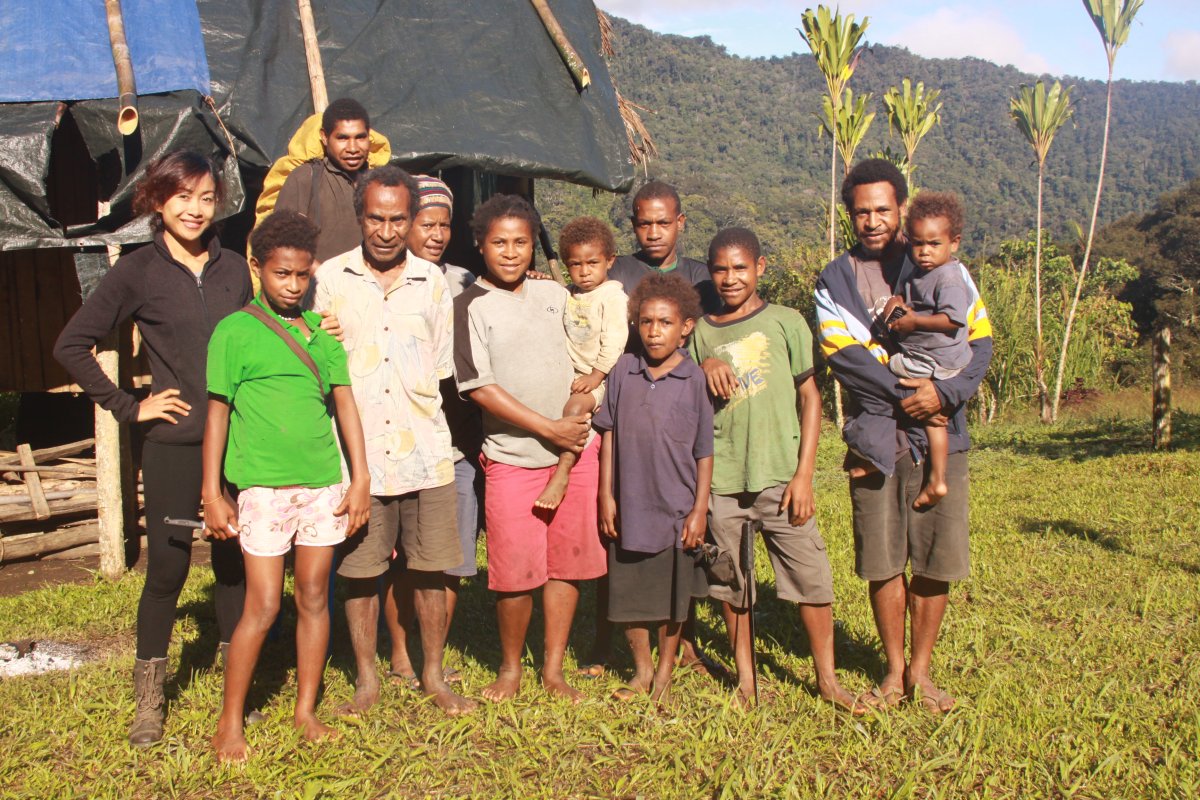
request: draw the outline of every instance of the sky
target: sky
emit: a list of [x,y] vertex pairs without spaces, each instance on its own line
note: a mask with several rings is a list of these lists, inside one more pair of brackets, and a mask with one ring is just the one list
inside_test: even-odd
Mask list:
[[[1105,80],[1107,62],[1100,36],[1080,0],[849,0],[840,4],[841,12],[870,20],[865,36],[867,42],[903,46],[922,57],[953,57],[974,56],[1034,73]],[[597,0],[598,7],[659,32],[691,36],[707,35],[734,55],[753,57],[809,52],[796,30],[803,10],[818,4],[811,0]],[[1146,0],[1135,19],[1129,38],[1116,57],[1116,79],[1159,81],[1200,80],[1200,0]]]

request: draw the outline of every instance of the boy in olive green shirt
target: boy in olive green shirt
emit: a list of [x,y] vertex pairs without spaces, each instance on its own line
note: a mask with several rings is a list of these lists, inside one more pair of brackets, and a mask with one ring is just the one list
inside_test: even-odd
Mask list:
[[[203,448],[202,501],[206,534],[218,539],[238,537],[245,561],[246,596],[243,614],[230,643],[226,659],[223,709],[212,743],[219,761],[243,761],[248,755],[242,715],[249,684],[264,639],[279,610],[285,555],[296,545],[294,572],[297,612],[297,695],[293,725],[309,740],[337,734],[315,717],[316,698],[323,671],[329,635],[327,593],[334,548],[367,521],[369,510],[369,482],[362,429],[350,387],[346,354],[340,344],[320,327],[321,315],[299,309],[312,273],[318,231],[315,225],[297,212],[279,211],[266,218],[250,237],[254,255],[250,262],[261,279],[262,291],[251,305],[219,322],[210,339],[207,366],[209,405]],[[326,391],[331,394],[341,435],[350,461],[351,484],[343,486],[340,454],[326,402]],[[222,465],[226,481],[238,494],[234,510],[222,488]]]
[[[858,716],[866,708],[841,686],[835,673],[831,573],[824,542],[814,522],[813,477],[821,414],[820,395],[814,380],[811,334],[802,316],[795,310],[766,303],[757,293],[757,282],[766,267],[756,235],[743,227],[719,232],[709,247],[708,268],[724,308],[702,318],[696,325],[690,343],[691,356],[703,369],[716,403],[714,418],[714,468],[709,507],[709,532],[719,548],[738,553],[743,523],[759,522],[775,574],[778,597],[797,603],[810,641],[820,697]],[[747,596],[726,586],[713,585],[709,596],[720,600],[734,654],[742,703],[749,703],[755,695]],[[741,579],[753,585],[753,576],[740,575]]]

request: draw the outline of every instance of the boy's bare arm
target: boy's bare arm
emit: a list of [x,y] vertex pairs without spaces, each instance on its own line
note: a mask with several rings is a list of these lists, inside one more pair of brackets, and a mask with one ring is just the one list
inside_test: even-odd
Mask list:
[[503,421],[542,438],[559,448],[578,453],[585,447],[590,427],[590,414],[565,417],[557,420],[551,420],[527,407],[515,398],[498,384],[490,384],[470,390],[469,397],[484,410]]
[[797,401],[801,432],[796,472],[785,489],[780,505],[780,513],[788,509],[789,523],[794,526],[802,525],[810,519],[815,512],[813,481],[821,420],[821,398],[814,377],[810,375],[797,385]]
[[600,533],[608,538],[615,540],[619,538],[617,522],[617,505],[612,491],[613,483],[613,431],[604,431],[602,435],[599,462],[598,501],[598,520]]
[[229,405],[225,400],[209,395],[205,431],[202,446],[202,478],[201,497],[206,536],[218,539],[227,539],[237,535],[239,525],[236,510],[225,497],[221,482],[222,468],[227,442],[229,418]]
[[364,434],[351,387],[340,385],[332,387],[332,394],[339,431],[350,462],[351,483],[342,501],[335,511],[335,516],[348,515],[347,536],[351,535],[368,522],[370,510],[370,480],[366,456]]
[[704,539],[707,526],[707,516],[714,461],[713,456],[697,459],[697,482],[694,505],[684,521],[681,534],[683,549],[691,549],[697,547]]

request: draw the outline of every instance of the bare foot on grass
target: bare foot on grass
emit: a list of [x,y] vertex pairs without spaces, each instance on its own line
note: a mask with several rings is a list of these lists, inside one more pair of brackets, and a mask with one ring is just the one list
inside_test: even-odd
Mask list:
[[294,717],[294,725],[304,739],[311,742],[326,739],[337,739],[342,734],[337,730],[320,722],[313,713]]
[[470,713],[475,710],[477,706],[475,702],[452,691],[447,687],[443,686],[440,690],[426,692],[426,696],[430,698],[436,706],[449,716],[458,716]]
[[481,691],[481,695],[486,699],[492,702],[500,702],[512,699],[517,696],[520,690],[521,670],[510,671],[502,668],[499,672],[496,680]]
[[248,745],[241,730],[233,731],[226,731],[220,723],[217,732],[210,740],[219,763],[231,763],[244,762],[248,759],[249,750]]
[[666,705],[670,703],[671,697],[671,684],[669,680],[660,684],[656,681],[651,685],[649,694],[651,699],[661,705]]
[[734,694],[734,707],[743,711],[751,709],[755,703],[755,695],[753,683],[749,685],[739,685]]
[[956,704],[956,699],[951,695],[938,687],[927,677],[914,680],[907,688],[906,696],[921,704],[926,710],[935,715],[939,715],[952,711]]
[[535,501],[534,506],[538,508],[550,510],[556,509],[562,501],[568,486],[569,479],[568,474],[564,473],[561,478],[557,470]]
[[335,712],[336,716],[358,718],[365,714],[379,699],[380,686],[377,677],[372,681],[356,683],[356,690],[352,700],[339,706]]
[[570,686],[560,672],[556,674],[549,674],[542,672],[542,684],[544,689],[553,696],[561,697],[570,701],[575,705],[587,698],[584,693]]
[[837,710],[846,712],[853,716],[862,716],[866,714],[868,706],[839,684],[827,689],[821,688],[819,692],[820,697],[834,706]]
[[916,510],[921,510],[934,507],[943,498],[948,494],[948,485],[943,481],[933,481],[931,480],[923,489],[914,502],[912,507]]

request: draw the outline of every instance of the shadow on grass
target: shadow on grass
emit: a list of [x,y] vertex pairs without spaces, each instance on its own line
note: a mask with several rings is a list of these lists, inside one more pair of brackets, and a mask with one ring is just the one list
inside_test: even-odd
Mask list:
[[[1061,427],[999,429],[993,432],[985,428],[977,429],[981,448],[1007,450],[1018,454],[1076,461],[1140,452],[1151,453],[1151,427],[1148,413],[1145,419],[1117,418],[1064,423]],[[1176,410],[1173,415],[1172,450],[1200,450],[1200,415]]]
[[1110,552],[1131,556],[1161,567],[1179,569],[1193,575],[1200,574],[1200,565],[1159,556],[1149,556],[1138,552],[1128,547],[1117,535],[1067,519],[1040,519],[1024,518],[1020,524],[1020,531],[1029,534],[1048,534],[1054,532],[1092,544]]

